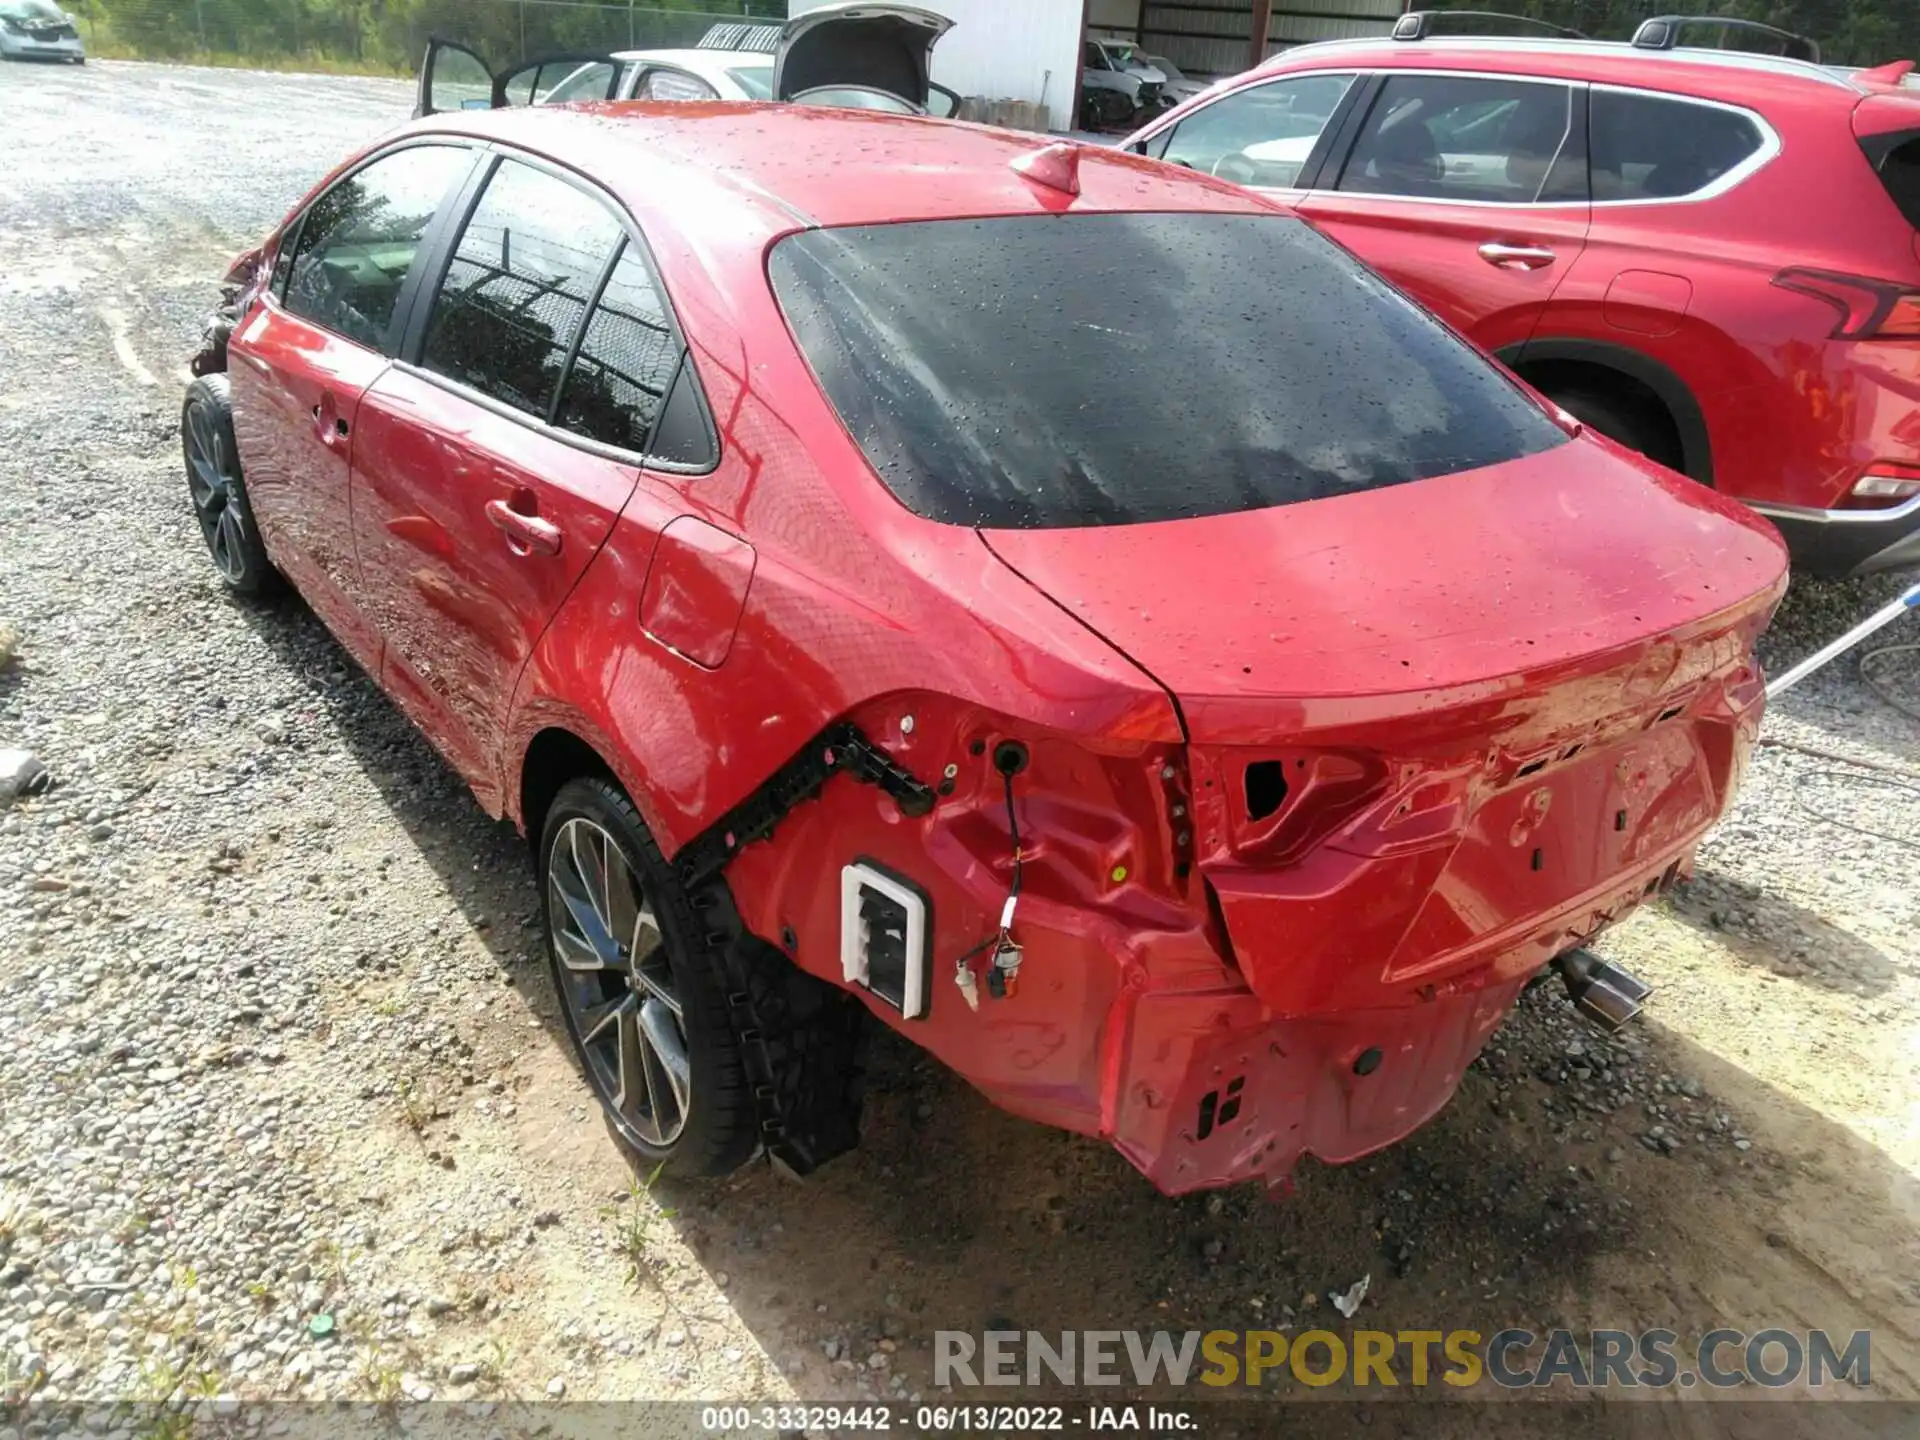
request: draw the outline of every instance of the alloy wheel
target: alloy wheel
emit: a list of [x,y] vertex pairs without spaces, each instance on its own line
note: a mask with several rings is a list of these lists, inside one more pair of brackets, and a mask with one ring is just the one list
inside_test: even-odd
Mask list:
[[579,1042],[591,1083],[621,1127],[653,1151],[670,1148],[684,1130],[691,1107],[691,1074],[682,1005],[657,919],[635,868],[611,834],[592,820],[572,817],[560,828],[549,850],[547,872],[551,942],[559,965],[562,997]]
[[230,584],[240,586],[245,579],[247,531],[230,449],[224,442],[218,426],[203,404],[193,403],[187,410],[186,452],[191,500],[217,569]]

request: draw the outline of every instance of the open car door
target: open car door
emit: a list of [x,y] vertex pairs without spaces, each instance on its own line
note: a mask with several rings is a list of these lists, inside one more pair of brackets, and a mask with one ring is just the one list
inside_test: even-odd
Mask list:
[[466,109],[504,108],[511,105],[554,104],[616,98],[626,63],[612,54],[588,52],[555,53],[524,60],[508,71],[496,73],[474,50],[460,43],[435,38],[430,40],[419,76],[415,117]]
[[895,97],[922,114],[950,112],[952,91],[943,91],[936,101],[929,73],[932,48],[954,23],[945,16],[912,6],[846,0],[797,15],[783,26],[776,55],[773,98],[777,100],[873,108],[893,108],[880,103],[883,97]]

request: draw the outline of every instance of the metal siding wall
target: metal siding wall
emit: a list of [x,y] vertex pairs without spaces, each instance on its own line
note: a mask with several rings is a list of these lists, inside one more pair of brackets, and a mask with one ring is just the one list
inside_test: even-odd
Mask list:
[[[1165,55],[1190,76],[1231,75],[1248,67],[1251,0],[1165,0],[1146,0],[1146,51]],[[1269,33],[1269,53],[1303,42],[1385,35],[1403,8],[1402,0],[1280,0],[1274,7]]]
[[[945,15],[956,23],[934,50],[932,78],[966,97],[1024,100],[1047,104],[1054,130],[1072,129],[1072,104],[1078,78],[1083,0],[914,0],[923,7]],[[831,0],[789,0],[789,15],[803,14]]]

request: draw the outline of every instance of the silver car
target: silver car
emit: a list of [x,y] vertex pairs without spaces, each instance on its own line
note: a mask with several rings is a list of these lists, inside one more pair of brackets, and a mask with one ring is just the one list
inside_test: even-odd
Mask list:
[[85,54],[74,17],[49,0],[0,0],[0,58],[8,61],[35,58],[84,64]]
[[430,41],[419,79],[415,117],[452,110],[623,99],[687,101],[714,100],[778,101],[951,117],[962,97],[929,79],[931,49],[954,23],[945,16],[909,5],[842,0],[774,25],[715,24],[693,49],[560,54],[523,60],[498,73],[470,48],[441,38]]

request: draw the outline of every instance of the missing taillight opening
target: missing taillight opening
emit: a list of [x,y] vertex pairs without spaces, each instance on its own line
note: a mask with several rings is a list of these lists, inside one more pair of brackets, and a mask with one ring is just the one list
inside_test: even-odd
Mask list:
[[1279,760],[1265,760],[1250,763],[1245,770],[1245,786],[1247,810],[1250,819],[1257,821],[1267,818],[1277,812],[1285,802],[1288,792],[1283,762]]

